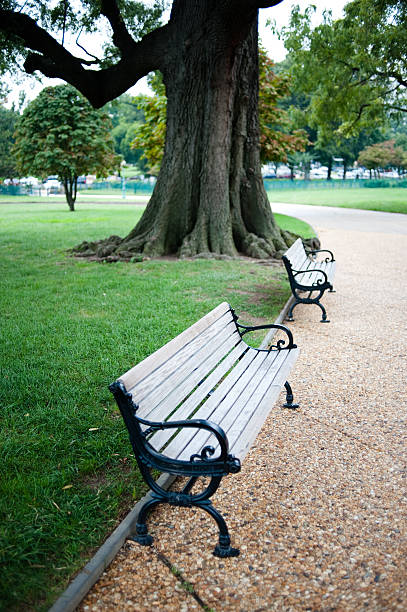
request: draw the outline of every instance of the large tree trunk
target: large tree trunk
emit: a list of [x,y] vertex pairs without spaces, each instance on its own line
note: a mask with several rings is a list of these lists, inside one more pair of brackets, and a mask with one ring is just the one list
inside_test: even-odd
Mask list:
[[160,173],[151,199],[139,223],[120,243],[105,241],[98,247],[99,256],[126,256],[137,253],[149,256],[172,254],[187,256],[210,254],[235,256],[239,253],[260,258],[280,255],[291,239],[276,226],[263,184],[261,173],[257,107],[258,95],[257,13],[253,12],[249,19],[237,15],[234,23],[224,23],[218,11],[207,7],[212,3],[174,2],[173,15],[182,4],[177,18],[179,26],[174,32],[162,70],[167,96],[167,126],[165,150]]

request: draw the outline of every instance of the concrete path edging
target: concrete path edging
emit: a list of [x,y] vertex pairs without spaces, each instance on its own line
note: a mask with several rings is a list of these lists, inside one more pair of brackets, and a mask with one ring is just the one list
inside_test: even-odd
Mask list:
[[[108,538],[91,559],[74,579],[49,610],[49,612],[73,612],[101,575],[106,568],[111,562],[130,534],[134,533],[138,515],[144,503],[151,498],[151,491],[149,491],[135,506]],[[175,479],[175,476],[168,474],[162,474],[157,482],[163,488],[168,488]]]

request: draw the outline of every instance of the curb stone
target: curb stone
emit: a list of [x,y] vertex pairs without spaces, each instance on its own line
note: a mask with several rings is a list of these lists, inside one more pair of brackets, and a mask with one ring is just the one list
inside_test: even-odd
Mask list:
[[[101,575],[106,568],[111,562],[130,534],[134,533],[139,512],[143,504],[151,498],[151,490],[140,500],[108,538],[88,563],[83,568],[49,610],[49,612],[73,612]],[[168,488],[177,477],[169,474],[163,474],[157,481],[162,488]]]
[[[138,515],[144,503],[151,498],[151,491],[149,491],[134,507],[107,539],[90,560],[73,580],[66,589],[49,610],[49,612],[73,612],[93,586],[114,558],[119,550],[123,545],[126,539],[135,531]],[[157,482],[164,489],[168,489],[177,477],[169,474],[162,474]],[[281,324],[284,319],[294,299],[292,295],[288,300],[275,321],[276,324]],[[271,329],[266,335],[259,348],[265,349],[270,343],[277,330]]]

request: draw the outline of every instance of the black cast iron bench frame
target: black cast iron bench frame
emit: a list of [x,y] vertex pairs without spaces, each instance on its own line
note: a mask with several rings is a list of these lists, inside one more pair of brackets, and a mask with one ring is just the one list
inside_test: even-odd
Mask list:
[[[326,309],[320,301],[326,290],[330,292],[335,292],[333,288],[333,279],[335,271],[335,260],[332,251],[326,249],[314,250],[308,250],[304,245],[300,237],[286,252],[282,257],[288,276],[292,293],[295,301],[290,308],[286,320],[294,322],[293,313],[294,308],[299,304],[316,304],[322,311],[322,317],[321,322],[326,323],[330,322],[327,317]],[[319,262],[317,256],[321,253],[327,253],[328,257]],[[304,293],[309,294],[304,297]]]
[[[236,314],[228,304],[223,303],[181,334],[127,372],[110,386],[128,430],[131,443],[141,473],[151,490],[151,499],[144,504],[139,514],[134,540],[143,545],[150,545],[153,540],[146,523],[149,512],[158,504],[167,503],[174,506],[199,507],[213,517],[219,527],[219,541],[213,554],[220,557],[237,556],[240,550],[230,546],[230,537],[225,520],[210,500],[225,475],[238,473],[241,468],[241,460],[249,449],[283,387],[286,393],[285,407],[293,409],[299,406],[293,402],[293,392],[286,378],[299,354],[291,332],[287,327],[278,324],[247,326],[238,323]],[[241,338],[250,331],[272,329],[285,336],[267,350],[250,347]],[[177,419],[177,410],[171,408],[188,392],[184,407],[195,393],[199,397],[201,392],[207,391],[205,398],[187,419]],[[152,470],[189,479],[181,491],[170,491],[158,485],[152,474]],[[193,392],[179,385],[181,397],[173,399],[174,391],[160,375],[160,370],[174,380],[181,369],[192,379]],[[225,355],[203,381],[198,380],[205,355],[211,352],[222,354],[223,346]],[[215,396],[222,397],[229,384],[230,389],[212,414],[214,418],[199,418],[200,413],[205,413],[205,407],[218,401]],[[168,395],[155,406],[149,404],[149,400],[167,385]],[[209,484],[196,494],[191,491],[199,477],[209,477]],[[163,436],[167,431],[169,435],[162,451],[154,447],[154,435]],[[240,449],[240,457],[231,453],[229,438],[222,425],[236,418],[228,428],[233,448]],[[256,386],[247,404],[243,404],[243,395],[251,385]],[[215,389],[210,389],[213,375],[219,370],[220,379]],[[193,452],[188,453],[188,446],[181,452],[181,446],[187,438]],[[191,351],[191,366],[180,356]],[[174,447],[180,458],[165,455]],[[228,360],[237,359],[230,370]],[[260,388],[266,394],[259,402]],[[139,394],[143,398],[140,407],[137,399]],[[229,376],[235,376],[236,381],[228,382]],[[231,397],[232,392],[238,397],[233,403]],[[240,418],[242,432],[236,428]],[[239,394],[238,384],[245,386]],[[221,368],[229,370],[222,376]],[[244,413],[253,409],[252,416]],[[153,418],[157,412],[161,420]],[[208,369],[212,366],[208,356]],[[167,400],[166,411],[162,409]],[[205,439],[210,436],[210,443]]]

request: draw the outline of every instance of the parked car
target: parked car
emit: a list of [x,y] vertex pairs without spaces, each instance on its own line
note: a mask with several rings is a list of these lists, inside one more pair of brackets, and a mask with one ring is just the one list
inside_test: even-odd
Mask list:
[[61,184],[59,180],[55,178],[48,178],[42,185],[43,188],[47,189],[47,191],[57,193],[61,188]]

